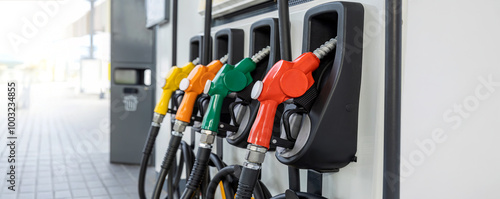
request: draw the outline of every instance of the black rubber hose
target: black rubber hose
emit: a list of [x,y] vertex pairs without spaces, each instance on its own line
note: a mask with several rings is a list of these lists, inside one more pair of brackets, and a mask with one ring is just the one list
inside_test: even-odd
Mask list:
[[[186,172],[186,177],[189,176],[192,169],[193,163],[192,149],[191,148],[185,141],[182,141],[181,146],[182,152],[183,150],[183,155],[185,160]],[[188,179],[187,177],[186,179]]]
[[211,34],[212,6],[212,0],[206,0],[205,3],[205,16],[204,29],[203,54],[202,65],[207,65],[210,61],[211,58],[209,57],[211,48],[210,44],[211,38]]
[[263,192],[262,188],[262,184],[258,181],[255,186],[253,191],[253,195],[255,199],[266,199]]
[[208,166],[208,163],[211,152],[211,148],[205,148],[199,147],[198,150],[193,168],[190,176],[187,182],[186,187],[181,197],[181,199],[190,199],[194,196],[202,181]]
[[[177,169],[177,165],[174,163],[170,169],[167,179],[167,189],[168,199],[173,199],[174,193],[173,176],[174,178],[176,167]],[[176,162],[176,158],[174,158],[174,162]]]
[[262,192],[263,192],[266,199],[268,199],[272,197],[272,195],[267,187],[259,180],[259,184],[260,183],[262,188]]
[[[386,7],[385,44],[385,68],[384,121],[384,138],[383,191],[383,199],[400,199],[400,183],[399,179],[400,173],[401,134],[401,78],[402,62],[401,58],[402,50],[402,0],[385,0]],[[397,180],[393,180],[395,176]]]
[[[176,61],[177,55],[177,20],[178,4],[178,0],[173,0],[172,5],[173,3],[172,10],[172,53],[171,58],[172,64],[173,66],[177,65]],[[172,199],[171,197],[170,199]]]
[[[317,195],[310,193],[299,192],[295,192],[296,194],[299,198],[316,199],[326,199],[325,197]],[[283,194],[280,194],[270,198],[271,199],[286,199],[286,193],[281,193]]]
[[171,136],[170,143],[161,166],[161,170],[154,190],[153,198],[155,199],[159,199],[160,197],[164,182],[172,164],[173,163],[176,156],[176,153],[178,149],[182,139],[182,137],[178,136]]
[[279,31],[280,45],[281,59],[288,61],[291,61],[292,58],[291,53],[291,43],[290,28],[289,9],[288,0],[278,0],[278,4],[279,26]]
[[145,188],[145,181],[147,168],[150,156],[157,136],[160,129],[160,126],[151,126],[149,130],[148,136],[142,152],[143,152],[142,160],[140,168],[139,177],[138,187],[138,191],[140,199],[146,199]]
[[[228,166],[218,171],[218,173],[213,177],[208,186],[206,194],[206,199],[214,199],[216,190],[219,183],[222,180],[228,176],[233,174],[235,170],[233,166]],[[227,196],[225,197],[228,199]]]
[[251,199],[253,190],[254,190],[255,185],[258,180],[258,175],[259,177],[260,170],[251,169],[246,167],[243,167],[242,172],[240,177],[236,194],[236,199]]
[[[233,182],[233,179],[236,179],[229,176],[228,175],[227,180],[223,180],[223,184],[225,192],[226,198],[234,198],[234,190],[230,187],[232,187],[232,184],[229,182]],[[225,168],[226,165],[224,163],[219,156],[213,153],[210,154],[210,159],[219,171]]]
[[[180,179],[182,175],[184,162],[185,162],[184,159],[183,151],[182,150],[181,155],[179,160],[179,164],[177,167],[173,176],[173,186],[174,192],[176,196],[176,198],[180,198],[180,194],[179,185]],[[181,149],[183,148],[181,147],[180,147]],[[169,176],[170,178],[170,175]]]
[[220,158],[220,157],[213,153],[211,153],[209,159],[210,157],[210,161],[214,164],[218,171],[219,170],[220,170],[224,168],[225,166],[221,159]]

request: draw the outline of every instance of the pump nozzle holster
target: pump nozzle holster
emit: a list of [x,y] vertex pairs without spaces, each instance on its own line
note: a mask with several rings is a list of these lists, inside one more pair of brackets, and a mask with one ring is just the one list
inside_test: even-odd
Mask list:
[[262,83],[256,83],[252,91],[252,97],[257,98],[260,103],[259,110],[255,121],[252,127],[248,140],[249,143],[269,148],[272,131],[276,110],[279,104],[291,98],[295,98],[302,95],[313,85],[314,81],[312,74],[313,71],[318,68],[320,61],[313,53],[309,52],[301,55],[292,62],[282,60],[278,62],[272,67],[263,80]]

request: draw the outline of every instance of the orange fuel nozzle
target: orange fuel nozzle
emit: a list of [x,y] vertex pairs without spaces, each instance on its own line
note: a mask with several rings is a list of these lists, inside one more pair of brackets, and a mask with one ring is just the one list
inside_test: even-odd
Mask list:
[[223,65],[227,60],[227,55],[219,60],[215,60],[208,64],[207,66],[199,65],[194,68],[189,75],[180,82],[179,88],[185,92],[181,103],[176,114],[175,119],[186,123],[190,122],[193,109],[197,96],[203,92],[205,85],[207,80],[212,80]]

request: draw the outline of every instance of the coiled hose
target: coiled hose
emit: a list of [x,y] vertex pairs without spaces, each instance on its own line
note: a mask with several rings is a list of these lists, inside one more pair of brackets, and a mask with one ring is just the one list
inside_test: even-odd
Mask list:
[[[224,192],[226,197],[225,198],[227,199],[234,198],[234,190],[232,187],[232,182],[234,182],[233,180],[237,178],[231,176],[227,176],[226,179],[228,179],[223,181]],[[227,166],[222,161],[219,156],[213,153],[211,153],[210,156],[210,160],[216,167],[219,172]],[[211,187],[208,185],[206,193],[210,192],[207,190]]]
[[[209,184],[208,187],[206,194],[206,199],[214,199],[216,190],[219,183],[223,180],[230,181],[232,177],[232,179],[238,179],[235,175],[235,173],[237,173],[241,167],[239,166],[235,166],[231,165],[220,170],[219,171],[212,179]],[[255,198],[256,199],[267,199],[272,197],[271,193],[269,191],[265,185],[259,180],[258,181],[250,195],[251,196],[252,192]],[[234,198],[234,193],[233,188],[225,184],[224,185],[224,189],[226,194],[226,198]],[[232,194],[227,194],[230,190]]]

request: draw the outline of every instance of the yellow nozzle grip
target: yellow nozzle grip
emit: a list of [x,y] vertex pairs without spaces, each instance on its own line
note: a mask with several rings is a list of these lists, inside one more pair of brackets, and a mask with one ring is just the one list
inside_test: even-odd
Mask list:
[[159,114],[166,115],[171,96],[172,96],[173,92],[179,88],[180,81],[184,78],[186,78],[191,71],[192,71],[195,66],[192,62],[189,62],[180,68],[176,66],[173,66],[169,71],[166,77],[166,81],[164,87],[163,86],[163,91],[160,99],[155,107],[154,112]]
[[163,88],[164,90],[168,89],[169,90],[177,90],[182,79],[186,78],[193,69],[195,66],[192,62],[188,62],[187,64],[180,68],[175,66],[171,68],[168,74],[167,74],[165,86]]
[[169,102],[173,93],[176,90],[168,89],[164,89],[161,96],[160,100],[158,102],[155,107],[154,112],[162,115],[166,115],[168,108]]

